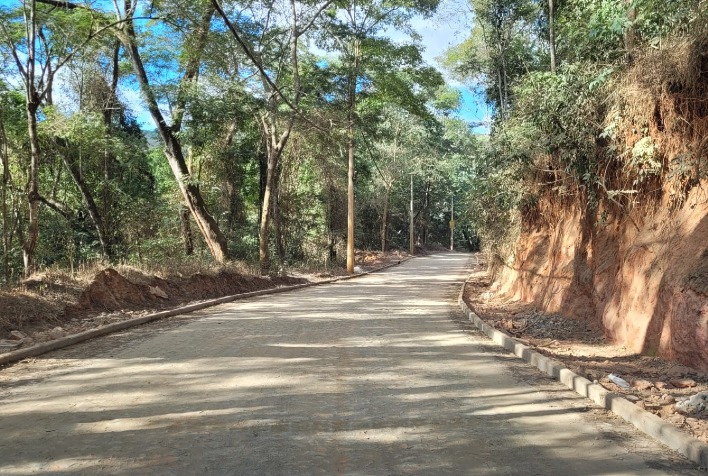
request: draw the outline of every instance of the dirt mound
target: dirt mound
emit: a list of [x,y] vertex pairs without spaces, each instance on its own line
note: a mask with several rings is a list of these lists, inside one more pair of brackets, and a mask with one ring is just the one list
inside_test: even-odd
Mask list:
[[246,275],[223,270],[213,274],[197,273],[188,277],[176,276],[165,278],[141,275],[133,273],[132,279],[125,277],[112,268],[108,268],[99,272],[81,295],[77,304],[67,306],[65,314],[68,318],[95,312],[158,309],[174,306],[186,302],[220,297],[276,287],[306,283],[306,279],[286,276],[282,277],[267,277]]
[[58,317],[63,311],[63,306],[59,303],[30,292],[23,291],[15,292],[4,292],[0,291],[0,339],[4,337],[9,331],[23,328],[39,321],[54,323],[58,321]]
[[[40,272],[22,283],[22,287],[5,292],[0,291],[0,340],[14,340],[5,346],[13,348],[54,339],[160,310],[173,308],[186,303],[284,286],[295,285],[346,274],[343,269],[332,269],[324,274],[312,269],[295,270],[298,276],[263,276],[250,274],[247,266],[235,262],[217,268],[200,265],[184,265],[177,268],[154,268],[150,273],[130,265],[121,265],[114,268],[88,268],[73,276],[59,270]],[[366,271],[401,261],[403,253],[358,252],[357,261]]]
[[132,283],[111,267],[98,273],[90,284],[83,292],[77,304],[67,307],[66,312],[72,314],[79,311],[100,310],[113,310],[140,307],[151,301],[149,289],[147,286]]

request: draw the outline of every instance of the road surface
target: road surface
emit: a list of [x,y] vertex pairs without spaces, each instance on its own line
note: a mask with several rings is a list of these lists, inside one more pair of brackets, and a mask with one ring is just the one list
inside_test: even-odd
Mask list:
[[0,474],[96,474],[427,475],[526,475],[703,474],[695,466],[532,369],[465,326],[455,301],[472,259],[471,255],[446,253],[412,260],[385,272],[335,284],[237,302],[142,327],[82,344],[0,371]]

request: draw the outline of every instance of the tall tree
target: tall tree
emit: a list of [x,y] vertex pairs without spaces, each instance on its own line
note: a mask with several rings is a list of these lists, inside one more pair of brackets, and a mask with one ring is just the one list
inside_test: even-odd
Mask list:
[[208,38],[214,7],[210,2],[200,1],[201,15],[196,24],[192,25],[185,42],[183,54],[187,57],[180,80],[171,123],[168,123],[159,106],[156,93],[151,84],[139,47],[135,24],[135,16],[138,5],[138,0],[124,0],[122,10],[115,1],[115,13],[120,24],[115,30],[129,55],[133,69],[149,112],[165,147],[164,153],[185,201],[199,229],[212,256],[216,262],[221,263],[228,259],[228,249],[226,240],[216,221],[209,212],[197,183],[193,180],[192,173],[187,165],[181,142],[178,135],[185,115],[188,89],[197,82],[200,70],[201,56]]
[[557,68],[556,59],[556,51],[555,28],[555,7],[554,0],[548,0],[548,8],[549,38],[550,56],[550,60],[551,72],[555,73]]
[[[36,269],[35,252],[39,241],[40,209],[40,175],[41,151],[38,128],[38,114],[43,103],[53,104],[52,94],[54,82],[58,71],[72,59],[85,45],[105,31],[108,27],[95,24],[93,16],[88,10],[82,9],[75,22],[69,22],[74,29],[73,34],[53,35],[49,33],[47,25],[51,20],[55,2],[36,0],[23,0],[18,13],[21,19],[14,24],[1,23],[3,39],[9,50],[23,84],[24,92],[30,155],[27,191],[28,224],[23,243],[23,259],[25,276],[30,274]],[[52,6],[40,9],[38,3],[48,3]],[[22,24],[23,32],[17,28],[11,31],[12,27],[16,27]]]
[[[279,163],[292,132],[299,109],[302,95],[299,59],[299,40],[313,25],[324,9],[328,7],[332,0],[319,4],[310,5],[290,0],[284,5],[274,3],[266,6],[263,14],[266,20],[261,21],[259,35],[250,37],[238,28],[237,23],[231,21],[217,0],[211,0],[213,5],[255,68],[260,80],[266,105],[260,114],[260,120],[265,139],[267,153],[266,172],[260,216],[259,233],[259,258],[261,269],[266,272],[270,267],[269,243],[271,215],[277,211],[277,191]],[[278,11],[289,11],[289,16],[280,23],[275,16]],[[270,28],[276,32],[281,28],[281,40],[275,42]],[[277,248],[282,262],[284,250],[280,244]],[[279,234],[278,217],[276,212],[276,234]],[[282,106],[286,106],[286,112],[282,113]],[[283,67],[288,62],[289,68]],[[286,86],[289,92],[285,93]]]
[[403,69],[420,66],[420,55],[416,56],[417,49],[410,45],[399,46],[380,35],[386,28],[395,26],[401,30],[411,32],[409,22],[414,14],[429,15],[437,8],[438,0],[422,0],[413,2],[369,0],[348,0],[336,4],[337,8],[331,9],[328,13],[328,22],[323,29],[324,35],[320,36],[320,44],[329,50],[338,52],[345,67],[346,101],[346,144],[348,168],[347,233],[347,271],[352,273],[354,269],[355,223],[355,200],[354,191],[356,140],[357,106],[361,94],[369,87],[385,87],[385,74],[372,75],[365,78],[366,72],[376,71],[383,74],[384,70],[395,71],[396,67]]

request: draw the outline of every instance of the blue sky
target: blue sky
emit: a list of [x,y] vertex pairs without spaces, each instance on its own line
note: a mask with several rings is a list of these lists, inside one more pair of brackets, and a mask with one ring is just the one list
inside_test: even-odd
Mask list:
[[[471,26],[471,16],[467,0],[442,0],[438,12],[433,18],[427,19],[418,16],[412,20],[413,29],[421,36],[421,43],[424,47],[423,57],[427,63],[440,69],[447,78],[450,85],[458,89],[462,96],[462,104],[458,115],[461,119],[473,123],[488,123],[489,117],[486,105],[482,99],[471,91],[463,84],[451,79],[437,63],[437,59],[450,47],[460,43],[468,36]],[[148,113],[142,106],[138,91],[124,91],[124,98],[130,103],[142,126],[154,130],[154,125]],[[409,36],[399,32],[389,32],[389,36],[396,41],[410,41]],[[479,133],[488,133],[490,127],[486,125],[473,129]]]
[[[414,18],[412,22],[413,27],[421,37],[421,43],[424,47],[423,57],[427,63],[440,69],[445,74],[444,70],[438,67],[437,59],[450,47],[460,43],[465,39],[469,32],[471,23],[471,16],[467,0],[442,0],[437,14],[432,19],[425,19],[421,17]],[[453,80],[448,77],[448,82],[462,93],[462,105],[457,115],[464,120],[475,123],[488,122],[488,112],[483,100],[474,94],[462,84]],[[129,105],[136,115],[139,122],[145,128],[154,129],[154,125],[148,113],[142,104],[137,88],[134,90],[123,88],[122,97]],[[403,42],[411,40],[408,36],[395,30],[388,34],[394,40]],[[17,0],[0,0],[0,6],[17,6]],[[488,133],[488,126],[476,127],[475,132]]]
[[[447,49],[460,43],[466,39],[471,28],[472,17],[467,0],[442,0],[437,14],[432,19],[425,19],[420,17],[413,19],[413,27],[422,38],[421,42],[424,46],[423,57],[427,62],[441,70],[448,80],[449,84],[459,90],[462,95],[462,106],[458,114],[459,117],[467,121],[476,123],[489,122],[488,111],[483,99],[476,95],[463,84],[450,78],[442,68],[437,64],[437,60]],[[393,31],[390,35],[395,40],[405,41],[409,37]],[[489,129],[488,126],[474,128],[476,132],[487,133]]]

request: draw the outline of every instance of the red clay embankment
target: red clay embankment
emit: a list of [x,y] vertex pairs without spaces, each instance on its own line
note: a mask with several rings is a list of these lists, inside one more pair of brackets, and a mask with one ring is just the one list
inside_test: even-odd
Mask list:
[[639,353],[667,357],[708,372],[708,180],[693,188],[681,207],[670,207],[667,199],[647,214],[636,210],[629,214],[613,214],[609,207],[587,215],[580,206],[566,206],[555,219],[523,231],[517,243],[515,252],[498,274],[499,292],[509,297],[533,303],[546,312],[557,312],[572,318],[585,319],[604,330],[606,337]]

